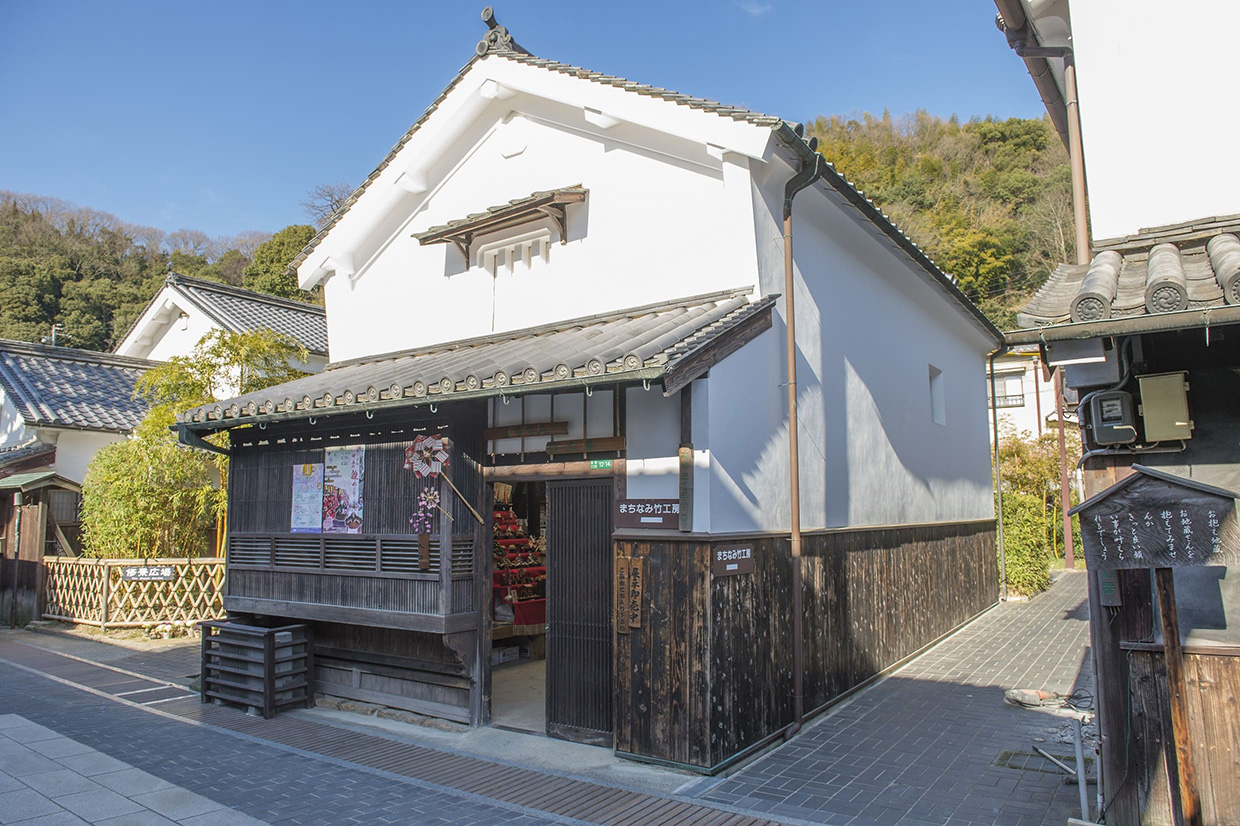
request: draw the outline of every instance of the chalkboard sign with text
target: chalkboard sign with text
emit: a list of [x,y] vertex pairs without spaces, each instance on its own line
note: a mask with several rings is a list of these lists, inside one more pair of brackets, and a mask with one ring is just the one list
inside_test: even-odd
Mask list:
[[1135,473],[1079,505],[1069,513],[1079,516],[1087,569],[1095,570],[1166,568],[1240,564],[1240,530],[1237,526],[1235,494],[1226,490],[1143,466],[1133,464]]

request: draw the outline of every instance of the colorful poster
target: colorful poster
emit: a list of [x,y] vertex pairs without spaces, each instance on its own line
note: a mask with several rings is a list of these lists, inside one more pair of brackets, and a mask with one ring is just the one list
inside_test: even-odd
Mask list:
[[364,463],[365,446],[333,446],[325,448],[325,457],[323,477],[322,527],[323,533],[340,533],[361,534],[363,518]]
[[324,467],[322,463],[307,463],[293,466],[291,521],[291,533],[319,533],[322,529],[323,497],[323,481]]

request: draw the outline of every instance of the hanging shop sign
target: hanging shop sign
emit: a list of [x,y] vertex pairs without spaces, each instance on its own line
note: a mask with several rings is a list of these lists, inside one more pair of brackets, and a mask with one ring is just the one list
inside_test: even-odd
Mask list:
[[362,531],[364,508],[363,498],[365,463],[365,446],[330,446],[325,449],[323,477],[322,529],[324,533],[339,533],[356,534]]
[[323,463],[306,463],[293,466],[292,485],[292,496],[290,530],[293,533],[321,533],[323,523]]
[[122,566],[122,581],[171,581],[175,579],[173,565],[142,565],[140,566]]
[[1135,473],[1076,507],[1069,514],[1079,515],[1087,568],[1098,571],[1105,570],[1231,565],[1240,564],[1240,530],[1237,526],[1235,495],[1231,492],[1139,465],[1132,465]]
[[642,624],[642,594],[645,577],[644,558],[632,558],[629,563],[628,582],[628,598],[627,602],[628,624],[630,628],[639,628]]
[[754,560],[752,547],[729,547],[727,548],[714,548],[711,552],[711,570],[714,577],[748,574],[754,572]]
[[630,628],[628,616],[629,598],[629,573],[632,560],[629,556],[617,556],[615,563],[615,587],[614,606],[616,615],[615,620],[616,631],[620,634],[627,634]]
[[657,528],[678,529],[680,520],[680,499],[620,499],[616,505],[615,524],[616,528]]

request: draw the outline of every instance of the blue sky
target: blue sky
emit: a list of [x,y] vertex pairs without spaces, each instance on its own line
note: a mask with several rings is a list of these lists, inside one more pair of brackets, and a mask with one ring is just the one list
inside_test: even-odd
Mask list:
[[[0,0],[0,189],[51,195],[169,231],[184,227],[219,235],[254,229],[271,231],[306,220],[298,203],[317,182],[360,182],[466,61],[485,29],[479,15],[484,2],[296,2],[265,0],[67,2],[63,0]],[[1044,111],[1026,71],[994,26],[992,0],[867,0],[671,2],[499,2],[495,4],[498,19],[534,54],[795,120],[888,108],[896,116],[922,107],[937,115],[1040,117]]]

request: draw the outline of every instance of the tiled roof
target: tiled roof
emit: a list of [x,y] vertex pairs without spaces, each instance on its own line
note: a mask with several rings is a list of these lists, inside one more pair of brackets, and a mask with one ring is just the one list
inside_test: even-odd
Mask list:
[[[289,265],[289,272],[295,272],[390,164],[478,61],[491,58],[504,59],[662,100],[772,130],[779,141],[790,147],[802,163],[815,154],[811,144],[783,119],[708,99],[696,97],[534,56],[514,45],[504,29],[500,38],[491,37],[497,30],[493,28],[479,45],[477,51],[393,147],[371,174],[358,186]],[[863,218],[886,236],[943,287],[953,300],[962,306],[991,337],[1001,343],[1003,335],[957,287],[955,277],[945,273],[863,193],[827,163],[828,174],[823,179],[858,211]]]
[[56,453],[56,445],[44,443],[36,438],[32,438],[21,444],[0,450],[0,477],[6,476],[35,467],[49,465],[55,461]]
[[1168,314],[1240,305],[1240,215],[1201,220],[1146,230],[1134,235],[1097,242],[1095,255],[1089,265],[1060,264],[1042,287],[1016,317],[1022,329],[1126,319],[1153,318]]
[[237,332],[247,332],[267,328],[291,337],[313,354],[325,355],[329,352],[325,309],[318,305],[292,300],[194,277],[171,273],[165,282],[203,310],[224,328]]
[[138,377],[157,364],[146,360],[98,352],[4,340],[0,340],[0,386],[27,426],[44,426],[127,433],[139,423],[146,411],[145,403],[132,397]]
[[535,192],[528,196],[511,200],[504,204],[489,207],[480,212],[471,214],[463,218],[452,220],[444,224],[433,226],[424,231],[414,234],[413,237],[421,239],[444,234],[455,230],[462,230],[491,221],[504,219],[510,216],[516,216],[556,200],[557,196],[583,197],[589,192],[582,185],[576,185],[552,190]]
[[527,329],[349,361],[332,366],[324,372],[188,412],[180,419],[200,424],[203,430],[226,428],[258,419],[302,418],[400,405],[417,405],[472,397],[541,392],[599,383],[660,380],[674,385],[702,374],[712,363],[708,351],[720,359],[729,354],[729,335],[736,332],[735,347],[770,325],[770,314],[776,295],[751,302],[745,289],[644,306]]

